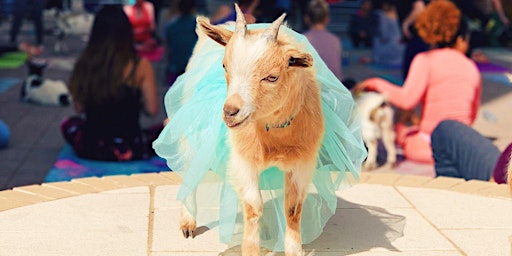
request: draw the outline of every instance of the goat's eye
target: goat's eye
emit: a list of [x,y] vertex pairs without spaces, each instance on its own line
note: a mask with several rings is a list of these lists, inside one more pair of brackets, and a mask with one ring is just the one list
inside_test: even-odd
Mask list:
[[226,71],[226,66],[224,64],[222,65],[223,69],[225,69]]
[[263,79],[269,82],[273,82],[272,83],[277,81],[278,80],[278,76],[272,75],[270,75],[265,78]]

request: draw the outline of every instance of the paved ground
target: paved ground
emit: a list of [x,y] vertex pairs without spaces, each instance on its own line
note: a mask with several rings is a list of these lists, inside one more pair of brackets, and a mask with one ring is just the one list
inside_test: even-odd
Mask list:
[[[168,173],[81,179],[70,182],[40,184],[53,164],[64,143],[58,128],[60,120],[73,113],[71,107],[45,107],[19,102],[20,83],[4,93],[0,93],[0,116],[12,129],[11,147],[0,152],[0,194],[0,255],[180,255],[239,255],[239,247],[219,244],[216,230],[206,230],[194,240],[184,240],[178,228],[178,205],[174,200],[179,180],[173,173]],[[360,182],[341,192],[337,212],[328,224],[323,235],[313,243],[305,246],[308,255],[511,255],[512,222],[509,217],[512,207],[509,191],[506,186],[499,186],[493,183],[444,178],[434,179],[422,176],[399,175],[391,173],[364,173]],[[512,141],[512,120],[510,116],[512,88],[501,83],[484,80],[482,106],[475,127],[502,148]],[[80,37],[70,38],[70,53],[56,55],[51,51],[55,38],[49,34],[45,40],[46,51],[44,57],[54,61],[44,74],[49,78],[67,80],[72,62],[84,45]],[[358,58],[369,53],[360,50],[350,52],[351,62],[344,70],[345,76],[360,80],[383,72],[358,63]],[[497,62],[511,67],[510,50],[488,50],[490,56]],[[24,78],[27,71],[25,67],[15,69],[0,69],[0,77]],[[31,25],[26,23],[22,37],[31,40]],[[6,40],[6,24],[0,24],[0,42]],[[162,63],[155,63],[158,79],[162,78]],[[160,117],[143,121],[149,124],[164,117],[163,110]],[[159,92],[162,98],[167,87],[159,84]]]
[[[0,191],[0,255],[27,255],[50,256],[58,255],[85,256],[93,255],[208,256],[220,255],[229,256],[240,255],[240,246],[219,243],[217,226],[210,230],[199,223],[198,234],[195,239],[184,239],[179,228],[180,206],[175,200],[180,180],[173,172],[166,173],[79,179],[67,182],[18,187],[11,191]],[[318,239],[303,246],[308,256],[370,255],[385,256],[399,255],[422,256],[509,256],[511,252],[512,224],[512,202],[507,186],[479,181],[466,182],[462,179],[444,178],[433,179],[429,177],[391,174],[365,173],[357,184],[347,189],[340,190],[337,210]],[[262,250],[262,255],[283,255]],[[203,211],[217,211],[218,207]]]

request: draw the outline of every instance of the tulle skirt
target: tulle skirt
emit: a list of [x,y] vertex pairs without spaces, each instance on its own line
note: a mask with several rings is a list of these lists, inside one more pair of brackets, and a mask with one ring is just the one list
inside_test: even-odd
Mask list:
[[[206,226],[211,229],[218,228],[220,242],[232,245],[240,244],[243,232],[243,214],[237,194],[226,173],[228,156],[230,152],[227,142],[227,128],[222,119],[223,107],[227,92],[222,63],[224,48],[212,40],[208,39],[197,44],[185,73],[180,76],[166,94],[164,100],[169,122],[153,145],[158,155],[166,159],[170,168],[182,177],[182,183],[179,190],[177,199],[183,202],[192,214],[196,214],[198,226]],[[361,137],[360,125],[355,104],[350,93],[328,68],[306,38],[290,29],[282,27],[279,33],[288,33],[313,56],[317,79],[320,84],[323,114],[326,129],[318,159],[318,165],[304,204],[301,224],[302,244],[310,243],[320,235],[326,223],[335,212],[337,207],[337,199],[335,191],[345,184],[347,171],[357,180],[361,165],[367,153]],[[286,222],[283,208],[284,202],[283,173],[274,167],[264,171],[260,178],[260,188],[264,203],[263,215],[260,221],[261,245],[275,251],[283,251]],[[270,24],[252,24],[247,29],[265,28]],[[197,210],[194,206],[196,202],[193,196],[192,191],[197,191]],[[227,29],[233,30],[233,26],[228,26]]]

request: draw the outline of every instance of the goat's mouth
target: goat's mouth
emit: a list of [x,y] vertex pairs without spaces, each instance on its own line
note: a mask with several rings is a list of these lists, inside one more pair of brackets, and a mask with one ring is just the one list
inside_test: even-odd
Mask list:
[[239,120],[231,117],[224,117],[224,121],[229,128],[234,128],[239,126],[246,122],[249,119],[250,115],[249,115],[242,119],[243,120],[237,121]]

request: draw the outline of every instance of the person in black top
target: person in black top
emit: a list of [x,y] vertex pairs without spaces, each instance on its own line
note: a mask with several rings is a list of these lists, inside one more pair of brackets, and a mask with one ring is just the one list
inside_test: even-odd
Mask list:
[[121,161],[147,159],[154,155],[151,145],[152,141],[157,137],[164,125],[159,124],[149,129],[143,129],[139,123],[140,113],[144,112],[152,117],[158,113],[158,100],[153,69],[148,60],[138,57],[135,49],[132,28],[126,15],[120,5],[106,5],[97,12],[88,44],[75,64],[70,80],[70,91],[73,98],[75,109],[81,116],[70,117],[61,124],[61,130],[66,141],[71,145],[78,156],[89,159],[109,161]]

